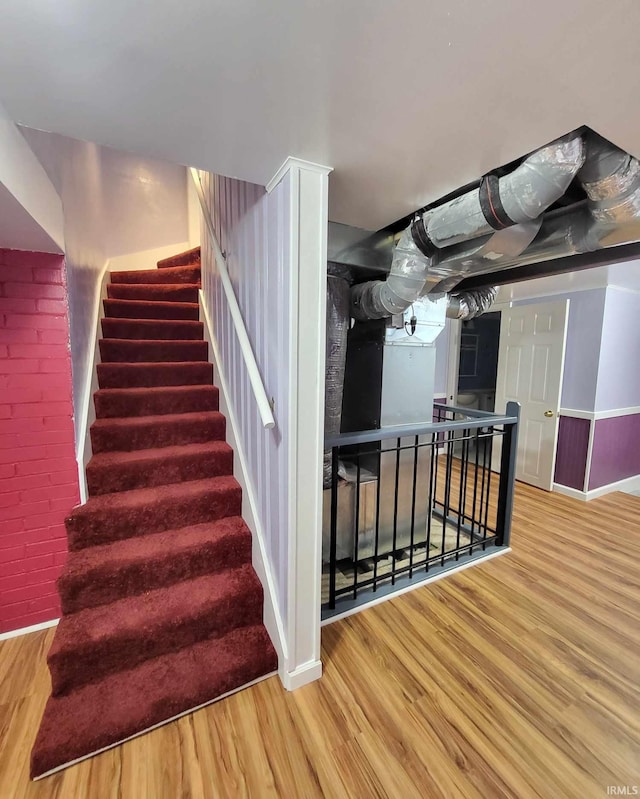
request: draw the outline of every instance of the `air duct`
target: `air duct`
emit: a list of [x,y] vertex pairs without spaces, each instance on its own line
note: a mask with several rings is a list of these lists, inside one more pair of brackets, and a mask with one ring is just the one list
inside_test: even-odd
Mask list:
[[[587,195],[586,201],[568,210],[559,210],[545,215],[540,231],[531,244],[521,255],[504,258],[499,264],[501,270],[594,251],[604,248],[640,240],[640,161],[596,134],[590,132],[585,135],[585,163],[577,176]],[[471,273],[479,275],[486,274],[490,271],[477,262]]]
[[[350,321],[349,308],[349,282],[343,277],[328,275],[327,280],[326,342],[325,416],[325,437],[334,436],[340,433],[348,330]],[[331,449],[324,452],[323,473],[323,484],[325,488],[331,486],[331,474],[332,468]]]
[[[485,176],[478,188],[424,213],[405,229],[393,253],[391,269],[386,281],[372,281],[355,286],[352,290],[352,316],[361,320],[387,317],[401,313],[422,294],[441,288],[443,281],[451,289],[467,274],[458,258],[448,259],[441,249],[521,224],[530,225],[554,202],[563,195],[584,162],[584,146],[580,134],[570,134],[535,152],[510,174],[503,177]],[[494,260],[499,260],[502,269],[503,252],[496,252]],[[535,228],[529,228],[528,235],[535,235]]]
[[496,298],[498,290],[496,287],[488,287],[482,289],[472,290],[465,292],[453,293],[449,295],[446,317],[467,321],[483,314],[490,308]]

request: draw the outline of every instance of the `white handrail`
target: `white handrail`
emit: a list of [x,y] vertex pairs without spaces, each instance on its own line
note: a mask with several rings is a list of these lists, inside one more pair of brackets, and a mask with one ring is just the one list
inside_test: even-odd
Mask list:
[[200,203],[202,211],[213,247],[222,285],[224,290],[235,330],[264,428],[269,429],[275,427],[275,421],[267,394],[264,387],[242,316],[228,271],[225,258],[219,245],[198,172],[195,168],[189,169]]

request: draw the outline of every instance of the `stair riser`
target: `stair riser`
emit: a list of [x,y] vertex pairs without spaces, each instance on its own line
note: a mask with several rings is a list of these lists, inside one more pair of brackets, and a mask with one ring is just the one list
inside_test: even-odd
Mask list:
[[184,286],[155,284],[107,284],[107,297],[114,299],[124,299],[150,301],[173,301],[193,303],[198,303],[198,286]]
[[209,363],[193,362],[195,363],[141,365],[117,364],[101,364],[97,365],[98,381],[100,389],[117,388],[177,386],[211,384],[213,379],[213,366]]
[[[110,676],[104,682],[86,686],[79,691],[66,697],[49,699],[32,756],[31,777],[35,778],[56,767],[111,746],[166,720],[198,707],[277,669],[277,657],[264,626],[235,630],[224,638],[200,642],[186,652],[175,652],[160,659],[143,663],[133,671]],[[172,680],[171,675],[180,675],[180,680]],[[123,702],[129,711],[123,714]],[[134,700],[127,706],[129,696]]]
[[200,265],[201,255],[201,248],[197,247],[183,253],[158,261],[157,266],[158,269],[164,269],[172,267],[190,265]]
[[69,546],[69,550],[77,550],[90,546],[103,544],[136,536],[213,521],[229,516],[241,515],[241,488],[237,487],[221,490],[216,489],[178,500],[161,495],[154,503],[139,507],[129,508],[116,506],[106,509],[87,511],[78,510],[65,521]]
[[206,361],[208,356],[208,346],[206,342],[202,341],[177,342],[171,341],[154,342],[144,341],[112,340],[101,339],[99,343],[102,362],[124,362],[128,363],[155,362]]
[[183,551],[174,552],[166,556],[159,556],[139,562],[108,564],[84,574],[82,578],[62,575],[58,580],[58,584],[63,614],[70,614],[156,589],[207,574],[213,574],[251,562],[251,535],[245,531]]
[[147,660],[191,646],[206,639],[218,638],[236,628],[260,624],[262,620],[263,595],[259,583],[250,585],[247,589],[238,588],[234,593],[212,601],[207,608],[199,608],[199,613],[190,618],[171,620],[163,625],[139,630],[136,635],[131,634],[102,638],[96,637],[89,640],[79,640],[73,650],[49,655],[48,660],[52,684],[52,695],[58,696],[100,679],[108,675],[131,668]]
[[200,282],[200,266],[189,265],[169,268],[148,270],[116,272],[111,273],[111,284],[195,284]]
[[122,393],[95,393],[94,398],[95,413],[97,419],[128,417],[134,417],[206,411],[217,411],[219,407],[219,396],[217,387],[208,386],[195,386],[187,392],[168,387],[164,392],[147,393],[143,395],[126,395]]
[[160,461],[156,459],[143,461],[135,464],[124,463],[96,468],[90,461],[86,469],[88,491],[90,496],[95,496],[133,490],[140,488],[153,487],[233,474],[233,452],[229,449],[228,451],[216,453],[213,457],[209,452],[181,457],[175,457]]
[[158,340],[203,340],[203,322],[176,320],[163,321],[159,320],[139,320],[114,319],[102,318],[101,325],[104,338],[113,339]]
[[194,321],[199,321],[199,307],[192,303],[140,301],[124,300],[111,300],[107,299],[103,301],[104,315],[111,318],[146,319],[178,319]]
[[203,443],[215,440],[225,440],[226,419],[220,414],[212,418],[193,420],[175,419],[171,416],[171,423],[164,424],[160,421],[144,427],[135,425],[99,428],[90,430],[93,454],[97,453],[135,450],[195,443]]

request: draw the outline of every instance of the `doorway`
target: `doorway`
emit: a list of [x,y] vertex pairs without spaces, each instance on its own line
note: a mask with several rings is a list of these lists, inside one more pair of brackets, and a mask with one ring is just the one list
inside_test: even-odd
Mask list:
[[[557,437],[569,304],[568,299],[543,303],[525,303],[515,307],[505,304],[500,310],[484,315],[498,320],[492,323],[499,332],[498,349],[487,334],[485,345],[481,344],[479,328],[470,328],[468,322],[452,321],[449,336],[448,402],[459,407],[504,413],[507,400],[518,401],[521,406],[521,420],[518,440],[517,479],[548,491],[552,489]],[[493,451],[493,470],[499,469],[499,451]],[[471,322],[479,323],[485,317],[479,317]]]

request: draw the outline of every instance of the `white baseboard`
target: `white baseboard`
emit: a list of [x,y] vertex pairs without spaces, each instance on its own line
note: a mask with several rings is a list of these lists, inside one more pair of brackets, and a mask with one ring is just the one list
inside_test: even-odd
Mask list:
[[291,672],[284,672],[281,678],[285,689],[292,691],[302,687],[321,678],[322,674],[322,664],[320,660],[316,660],[302,665]]
[[553,485],[553,491],[584,501],[588,501],[617,491],[626,492],[640,491],[640,475],[636,475],[598,488],[587,491],[582,491],[568,487],[555,483]]
[[0,641],[5,640],[40,631],[55,626],[59,623],[59,619],[58,618],[43,622],[33,625],[2,633],[0,633]]
[[478,566],[489,560],[506,554],[512,551],[510,547],[501,547],[481,558],[466,562],[452,568],[427,577],[424,579],[410,584],[405,587],[391,593],[377,597],[368,602],[331,617],[322,621],[322,626],[328,625],[397,597],[442,579],[447,578],[461,571]]
[[227,441],[234,451],[234,475],[242,487],[243,506],[242,511],[243,517],[252,533],[252,559],[254,568],[264,588],[264,623],[278,654],[279,674],[284,685],[288,655],[288,650],[283,621],[278,607],[276,583],[268,559],[264,533],[258,510],[256,495],[249,473],[245,451],[239,432],[239,427],[233,407],[229,400],[229,392],[227,380],[222,369],[219,350],[202,290],[199,290],[200,317],[204,324],[204,337],[208,343],[215,374],[214,381],[220,392],[220,410],[227,419]]
[[87,362],[85,368],[85,387],[80,415],[76,425],[76,456],[78,472],[81,505],[87,501],[88,495],[85,468],[92,455],[90,436],[90,427],[95,419],[95,412],[93,402],[93,394],[98,389],[96,365],[100,363],[99,342],[101,335],[101,320],[104,314],[102,302],[106,295],[106,287],[109,276],[109,261],[107,261],[101,271],[97,283],[93,311],[93,341],[88,353]]

